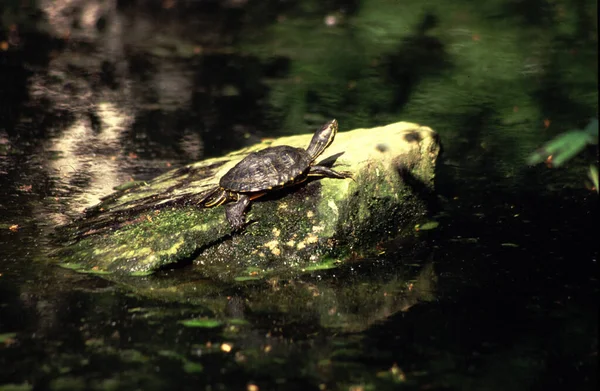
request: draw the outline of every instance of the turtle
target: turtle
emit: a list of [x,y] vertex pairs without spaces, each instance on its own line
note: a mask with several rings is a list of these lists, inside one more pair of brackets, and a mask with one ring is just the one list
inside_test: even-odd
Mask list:
[[266,194],[271,191],[301,183],[310,177],[323,177],[339,179],[351,178],[352,174],[348,172],[338,172],[328,167],[314,164],[316,160],[333,141],[338,129],[338,122],[334,119],[325,124],[315,132],[307,148],[299,148],[286,145],[270,147],[249,154],[221,177],[219,182],[219,186],[209,191],[200,203],[204,207],[209,208],[225,204],[226,218],[234,231],[241,229],[245,224],[244,213],[252,201]]

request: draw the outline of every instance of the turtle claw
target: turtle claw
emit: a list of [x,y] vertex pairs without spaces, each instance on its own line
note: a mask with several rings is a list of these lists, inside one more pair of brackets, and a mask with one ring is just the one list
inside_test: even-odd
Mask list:
[[353,173],[349,171],[342,171],[338,173],[340,174],[345,177],[345,178],[354,180],[353,175]]
[[229,220],[229,224],[231,225],[232,229],[233,232],[237,232],[241,231],[245,228],[246,224],[246,222],[242,219],[238,219],[234,220]]

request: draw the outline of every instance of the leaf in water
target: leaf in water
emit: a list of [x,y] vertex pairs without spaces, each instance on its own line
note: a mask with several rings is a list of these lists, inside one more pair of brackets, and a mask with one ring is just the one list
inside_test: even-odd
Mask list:
[[159,355],[164,357],[178,359],[182,360],[185,358],[181,355],[173,351],[167,350],[161,350],[157,352]]
[[151,275],[155,272],[152,271],[138,271],[130,273],[131,276],[137,276],[141,277]]
[[512,243],[502,243],[501,246],[506,247],[518,248],[519,246],[518,244]]
[[121,359],[123,362],[134,363],[144,363],[149,361],[149,358],[145,355],[139,351],[134,349],[127,349],[119,351],[119,355]]
[[215,319],[203,318],[199,318],[197,319],[193,319],[185,320],[178,322],[180,323],[187,327],[209,328],[213,328],[221,326],[222,324],[219,320]]
[[417,231],[421,231],[430,230],[437,228],[439,226],[439,222],[435,221],[430,221],[423,224],[418,224],[415,226],[415,230]]
[[199,373],[203,372],[204,367],[199,363],[194,362],[186,360],[183,366],[183,370],[187,373]]
[[453,238],[449,239],[450,242],[469,243],[478,243],[480,239],[476,238],[469,238],[455,237],[457,238]]
[[308,266],[302,269],[304,271],[315,271],[331,269],[337,267],[338,263],[339,263],[337,259],[329,258],[325,258],[319,262]]
[[258,276],[239,276],[234,278],[235,281],[241,282],[253,280],[259,280],[262,278]]

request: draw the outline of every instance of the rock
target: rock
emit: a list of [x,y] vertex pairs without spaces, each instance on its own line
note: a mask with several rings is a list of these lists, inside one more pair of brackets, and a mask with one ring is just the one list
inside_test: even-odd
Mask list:
[[427,212],[428,200],[433,191],[434,168],[439,149],[438,137],[431,129],[414,124],[402,122],[382,127],[341,132],[318,160],[319,164],[332,165],[336,170],[353,172],[353,179],[316,179],[273,193],[254,201],[246,216],[247,226],[243,231],[232,233],[222,207],[204,209],[194,205],[217,184],[220,177],[250,152],[277,145],[307,146],[313,134],[293,136],[265,142],[218,158],[204,160],[164,174],[147,183],[125,186],[90,210],[85,217],[60,230],[64,244],[57,254],[63,266],[94,273],[147,274],[171,264],[190,263],[208,277],[226,280],[247,280],[333,267],[351,257],[373,253],[388,240],[414,235],[413,227]]

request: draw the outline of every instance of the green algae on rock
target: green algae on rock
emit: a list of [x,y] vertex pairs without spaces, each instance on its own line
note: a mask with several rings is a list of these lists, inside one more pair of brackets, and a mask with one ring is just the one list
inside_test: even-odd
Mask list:
[[189,262],[209,277],[229,280],[304,272],[310,270],[333,267],[352,253],[367,254],[385,240],[413,234],[413,227],[427,211],[427,197],[433,190],[434,168],[439,149],[438,137],[430,128],[403,122],[381,127],[340,132],[317,163],[353,173],[353,180],[317,179],[271,193],[253,203],[245,218],[249,223],[242,232],[232,233],[222,207],[204,209],[197,206],[207,192],[214,188],[222,176],[249,153],[271,146],[286,145],[306,148],[313,134],[285,137],[255,145],[218,158],[204,160],[172,171],[134,187],[126,187],[107,197],[99,204],[88,211],[85,217],[61,229],[65,244],[58,253],[59,262],[83,271],[112,272],[131,274],[146,274],[171,264]]

